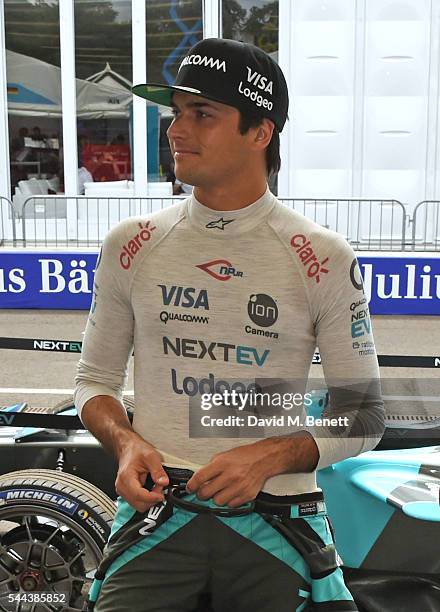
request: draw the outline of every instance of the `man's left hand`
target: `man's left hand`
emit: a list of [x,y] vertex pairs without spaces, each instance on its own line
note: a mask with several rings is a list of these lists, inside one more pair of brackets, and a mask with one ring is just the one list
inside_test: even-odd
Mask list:
[[198,498],[204,500],[212,498],[216,504],[220,506],[227,505],[231,507],[237,507],[254,499],[261,490],[269,474],[267,467],[267,450],[259,442],[238,447],[214,455],[210,462],[195,473],[187,483],[187,490],[192,493],[196,493]]
[[316,469],[319,458],[319,453],[316,443],[310,433],[301,431],[288,436],[270,438],[231,449],[214,455],[209,463],[197,471],[187,483],[187,490],[192,493],[196,493],[199,499],[205,500],[212,498],[217,505],[227,505],[231,507],[237,507],[254,499],[262,489],[264,484],[269,477],[284,473],[311,472]]

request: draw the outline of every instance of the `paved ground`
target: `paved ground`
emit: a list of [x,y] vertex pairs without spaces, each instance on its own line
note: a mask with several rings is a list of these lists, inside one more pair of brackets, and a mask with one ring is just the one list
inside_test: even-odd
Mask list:
[[[75,365],[79,356],[72,354],[11,350],[2,350],[0,356],[0,405],[7,405],[19,401],[26,401],[32,406],[39,407],[52,406],[71,395],[70,391],[74,385]],[[378,354],[405,355],[440,355],[440,322],[438,317],[425,317],[379,316],[373,318],[373,326]],[[77,341],[81,340],[87,317],[86,311],[0,310],[0,337],[40,338]],[[422,379],[440,379],[438,370],[403,368],[383,368],[381,374],[383,378],[400,378],[398,389],[400,395],[424,394]],[[320,366],[312,366],[312,377],[322,375]],[[127,389],[133,389],[131,373]]]

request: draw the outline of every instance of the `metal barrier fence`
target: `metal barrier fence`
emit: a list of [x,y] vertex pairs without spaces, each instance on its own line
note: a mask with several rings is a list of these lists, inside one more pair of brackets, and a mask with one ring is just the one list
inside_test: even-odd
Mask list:
[[400,251],[406,249],[406,227],[407,217],[404,205],[398,201],[394,200],[352,199],[291,199],[279,197],[280,200],[297,211],[321,225],[342,234],[355,250],[395,250]]
[[440,251],[440,201],[422,201],[415,208],[413,218],[412,247],[413,250],[424,250]]
[[[0,197],[1,226],[0,244],[16,246],[92,247],[100,245],[107,232],[122,219],[133,216],[150,214],[179,201],[187,196],[159,197],[113,197],[38,195],[27,198],[20,210],[7,199]],[[412,217],[405,206],[397,200],[361,199],[302,199],[278,197],[283,203],[323,226],[342,234],[355,250],[400,251],[411,250],[440,251],[440,201],[425,201],[418,204]]]
[[33,196],[26,199],[23,205],[21,213],[21,233],[23,246],[55,246],[78,247],[99,246],[107,232],[120,221],[128,217],[146,215],[164,208],[180,200],[181,196],[159,198],[155,197],[99,197],[83,196],[70,197],[64,196]]
[[11,242],[14,247],[16,244],[16,229],[14,207],[11,201],[7,197],[0,196],[0,246],[4,246],[6,242]]

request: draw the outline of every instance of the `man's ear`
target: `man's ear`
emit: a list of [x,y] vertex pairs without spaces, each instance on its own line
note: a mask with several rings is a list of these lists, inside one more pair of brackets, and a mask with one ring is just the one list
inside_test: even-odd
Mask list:
[[274,123],[270,119],[264,118],[259,126],[255,128],[255,132],[254,143],[258,149],[262,148],[266,148],[269,144],[271,140],[274,128]]

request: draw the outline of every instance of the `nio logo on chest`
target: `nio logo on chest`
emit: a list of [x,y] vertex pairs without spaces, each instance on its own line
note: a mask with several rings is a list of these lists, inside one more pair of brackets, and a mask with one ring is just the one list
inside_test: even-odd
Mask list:
[[171,304],[176,307],[191,308],[197,309],[202,308],[209,311],[208,293],[206,289],[199,290],[191,287],[172,286],[168,287],[165,285],[158,285],[162,291],[163,304],[167,306]]
[[205,341],[197,339],[177,338],[173,340],[163,335],[163,344],[164,352],[167,356],[172,352],[175,356],[196,359],[203,359],[207,357],[213,361],[219,360],[226,362],[231,361],[230,357],[232,356],[232,360],[239,364],[248,365],[256,365],[261,368],[266,361],[270,353],[269,349],[259,352],[255,347],[239,346],[231,344],[219,342],[214,342],[206,343]]
[[223,281],[227,281],[234,277],[243,277],[243,272],[235,269],[231,263],[227,260],[221,259],[217,259],[201,264],[195,266],[206,272],[211,276],[217,280]]

